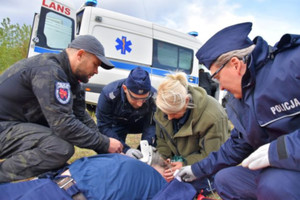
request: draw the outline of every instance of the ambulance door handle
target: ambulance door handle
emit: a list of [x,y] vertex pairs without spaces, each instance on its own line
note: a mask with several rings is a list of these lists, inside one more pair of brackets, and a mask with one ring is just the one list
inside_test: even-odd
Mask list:
[[39,42],[39,38],[37,36],[32,39],[32,40],[35,44]]

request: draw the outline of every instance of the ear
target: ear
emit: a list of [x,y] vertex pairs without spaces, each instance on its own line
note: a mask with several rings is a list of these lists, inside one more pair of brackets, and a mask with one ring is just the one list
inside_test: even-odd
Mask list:
[[171,163],[171,159],[169,158],[164,161],[168,164],[170,164]]
[[76,56],[79,61],[81,60],[85,52],[83,49],[81,49],[77,51]]
[[186,104],[188,104],[190,100],[190,97],[188,95],[185,100],[186,102]]
[[125,84],[123,84],[122,87],[125,92],[127,91],[127,88]]
[[235,71],[236,69],[236,71],[239,75],[243,75],[245,71],[244,69],[244,65],[243,61],[239,59],[236,57],[232,57],[230,61],[231,63],[231,67],[232,65]]

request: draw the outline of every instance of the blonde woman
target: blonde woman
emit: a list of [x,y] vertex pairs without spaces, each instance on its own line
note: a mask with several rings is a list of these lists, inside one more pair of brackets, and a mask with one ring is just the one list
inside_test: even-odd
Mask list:
[[208,95],[204,89],[200,87],[193,87],[188,84],[185,73],[181,72],[176,72],[178,73],[168,75],[164,81],[159,85],[156,102],[157,106],[157,110],[154,117],[156,122],[157,149],[165,159],[171,159],[171,167],[165,170],[164,176],[169,181],[173,180],[175,170],[180,168],[185,165],[190,165],[207,157],[210,152],[218,150],[228,137],[229,133],[228,128],[228,120],[226,112],[223,108],[215,99]]

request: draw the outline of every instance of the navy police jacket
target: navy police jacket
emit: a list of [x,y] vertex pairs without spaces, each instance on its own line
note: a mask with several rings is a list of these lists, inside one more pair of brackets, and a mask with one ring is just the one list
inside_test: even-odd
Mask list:
[[[149,144],[153,144],[153,141],[155,137],[155,122],[153,121],[153,117],[156,107],[153,97],[156,93],[156,91],[152,86],[151,89],[152,97],[149,99],[138,109],[133,108],[128,101],[125,93],[122,87],[126,79],[122,79],[113,82],[105,86],[102,91],[98,101],[97,110],[96,108],[97,125],[101,133],[106,135],[117,139],[123,143],[124,147],[123,151],[125,152],[130,148],[125,142],[122,137],[128,133],[130,133],[125,131],[131,130],[134,127],[141,126],[140,133],[142,133],[142,138],[148,140]],[[123,131],[122,135],[119,134]]]
[[18,62],[5,71],[0,77],[0,133],[14,123],[31,123],[45,126],[50,128],[54,134],[74,145],[84,148],[92,149],[99,153],[102,152],[107,152],[109,145],[109,138],[100,134],[94,121],[85,110],[85,104],[84,93],[79,82],[72,73],[67,53],[64,51],[59,54],[41,54]]
[[236,99],[232,96],[229,97],[227,105],[228,116],[234,126],[230,137],[222,146],[218,152],[214,152],[201,162],[196,163],[192,166],[192,170],[199,179],[210,175],[225,167],[237,165],[259,147],[270,142],[269,155],[270,166],[274,167],[292,170],[300,171],[300,94],[299,90],[300,86],[300,35],[287,35],[283,36],[279,42],[274,47],[270,47],[261,37],[256,37],[253,42],[257,45],[250,55],[248,62],[248,68],[242,80],[242,89],[243,95],[242,99]]

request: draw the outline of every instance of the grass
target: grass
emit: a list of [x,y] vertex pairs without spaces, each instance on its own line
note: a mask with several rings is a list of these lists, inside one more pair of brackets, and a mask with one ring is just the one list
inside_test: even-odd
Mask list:
[[[96,153],[92,150],[81,148],[75,146],[75,152],[73,156],[69,159],[68,163],[71,163],[80,158],[88,156],[96,155]],[[139,144],[141,138],[141,134],[128,134],[126,141],[126,145],[127,143],[130,147],[137,148]]]

